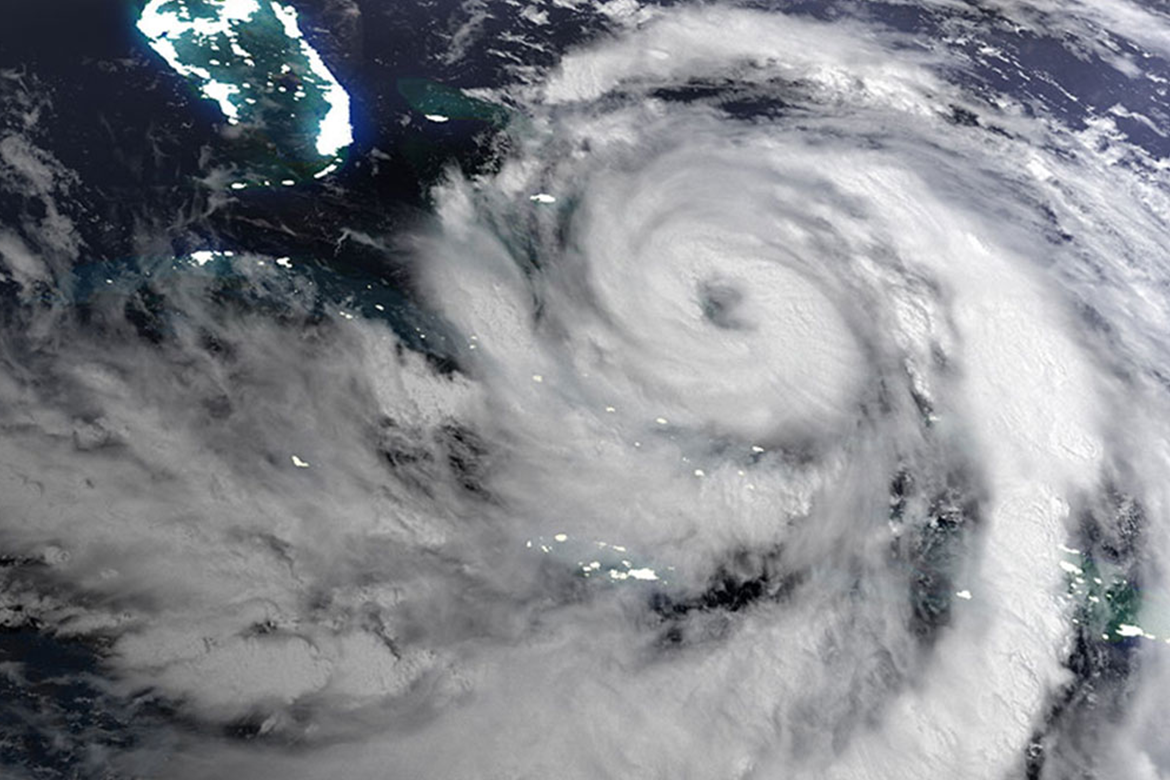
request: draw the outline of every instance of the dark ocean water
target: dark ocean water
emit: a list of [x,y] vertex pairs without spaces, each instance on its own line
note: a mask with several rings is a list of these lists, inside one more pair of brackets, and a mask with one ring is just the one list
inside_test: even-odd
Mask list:
[[[541,82],[567,52],[630,33],[630,20],[592,3],[545,4],[539,23],[524,15],[527,4],[364,0],[296,0],[303,31],[350,96],[354,140],[338,170],[322,179],[232,191],[221,176],[279,169],[293,153],[276,145],[259,150],[225,128],[223,112],[157,56],[135,26],[142,3],[69,1],[12,4],[0,30],[0,136],[48,153],[38,158],[54,182],[43,190],[6,183],[0,189],[0,226],[52,269],[30,288],[9,274],[0,284],[3,369],[49,399],[60,392],[37,312],[49,311],[113,342],[163,350],[196,321],[183,302],[203,296],[242,318],[258,312],[289,329],[331,328],[339,310],[389,327],[400,351],[418,353],[441,377],[469,373],[465,334],[426,296],[418,261],[419,235],[435,232],[436,188],[458,171],[467,178],[494,176],[526,141],[514,129],[529,119],[518,90]],[[275,728],[265,701],[221,717],[186,710],[180,696],[112,672],[108,660],[122,629],[108,624],[91,631],[72,628],[87,610],[113,609],[119,597],[55,574],[26,548],[26,534],[0,532],[0,578],[5,592],[0,627],[0,763],[20,777],[166,777],[168,755],[193,755],[214,745],[272,744],[291,757],[313,750],[308,728],[320,714],[311,696],[290,706]],[[967,102],[935,107],[954,131],[1015,139],[1019,122],[1051,123],[1063,133],[1087,133],[1105,116],[1126,142],[1116,164],[1155,181],[1158,161],[1170,155],[1170,61],[1119,30],[1098,27],[1092,40],[1079,39],[1057,10],[997,5],[830,2],[734,4],[780,16],[898,33],[896,50],[929,57]],[[1100,583],[1115,611],[1081,613],[1060,660],[1070,679],[1049,694],[1027,742],[1018,745],[1018,772],[1029,777],[1091,777],[1096,718],[1120,721],[1132,691],[1139,639],[1112,635],[1136,613],[1145,523],[1126,500],[1087,502],[1069,542],[1089,563],[1116,570],[1116,587]],[[723,620],[760,604],[786,604],[816,569],[782,571],[789,558],[774,549],[721,557],[697,591],[653,591],[644,606],[662,647],[719,640]],[[928,639],[948,626],[954,571],[982,510],[951,495],[979,493],[945,475],[916,494],[927,531],[911,544],[911,631]],[[703,73],[613,93],[612,103],[649,98],[741,127],[818,119],[798,79],[791,84]],[[497,502],[477,462],[491,446],[454,424],[430,448],[474,501]],[[570,200],[561,223],[542,223],[515,244],[519,265],[539,270],[542,229],[564,241],[575,216]],[[258,281],[224,258],[226,253],[290,259],[294,273]],[[381,458],[398,469],[429,460],[396,438],[401,421],[385,420]],[[0,530],[38,522],[0,504]],[[1049,211],[1052,242],[1072,241],[1068,226]],[[185,763],[187,776],[208,776],[210,759]],[[324,743],[359,742],[340,724]],[[218,253],[213,261],[194,266],[187,258],[199,250]],[[210,352],[233,351],[209,332],[204,344]],[[148,585],[126,598],[153,603]],[[684,2],[641,7],[669,13]],[[377,728],[343,721],[364,737]],[[1053,148],[1053,156],[1073,160],[1077,152]],[[917,398],[924,419],[932,413],[930,402]],[[1156,3],[1148,12],[1170,24]],[[1005,104],[1019,107],[1005,122]]]

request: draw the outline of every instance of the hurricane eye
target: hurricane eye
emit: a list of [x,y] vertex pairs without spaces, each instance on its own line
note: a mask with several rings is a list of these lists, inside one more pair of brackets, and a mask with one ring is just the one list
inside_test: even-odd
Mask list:
[[743,291],[731,283],[721,280],[702,283],[699,288],[699,301],[703,317],[715,326],[722,329],[737,330],[749,328],[750,324],[743,316],[743,304],[745,297]]

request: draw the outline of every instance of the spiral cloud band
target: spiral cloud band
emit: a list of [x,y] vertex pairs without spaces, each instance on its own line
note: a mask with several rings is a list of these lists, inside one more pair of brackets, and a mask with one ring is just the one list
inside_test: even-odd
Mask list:
[[[823,15],[728,5],[603,3],[606,33],[477,96],[514,111],[485,170],[447,172],[429,194],[435,216],[370,246],[408,248],[410,287],[425,312],[412,332],[448,346],[441,362],[348,299],[315,313],[325,285],[294,261],[224,248],[157,263],[151,277],[178,316],[159,345],[130,339],[133,290],[114,278],[85,301],[89,323],[75,318],[77,290],[44,304],[35,291],[81,255],[59,224],[37,227],[40,242],[0,232],[5,275],[24,303],[4,332],[0,504],[4,550],[36,567],[11,566],[0,606],[19,609],[62,637],[100,640],[100,695],[139,718],[139,738],[86,759],[149,776],[165,758],[168,776],[278,778],[1170,778],[1164,709],[1170,617],[1164,605],[1170,402],[1165,370],[1170,322],[1164,123],[1123,102],[1098,107],[1048,77],[1035,94],[994,88],[987,71],[1016,57],[1010,45],[1054,24],[1079,59],[1113,63],[1119,79],[1165,83],[1170,19],[1137,3],[1111,2],[987,6],[1003,41],[972,41],[965,4],[915,6],[931,36],[857,14]],[[77,183],[27,132],[0,139],[5,187],[34,181],[31,197],[54,208]],[[146,699],[195,727],[180,729],[143,704]],[[250,724],[247,741],[224,736],[223,724]],[[223,278],[248,305],[224,301]]]

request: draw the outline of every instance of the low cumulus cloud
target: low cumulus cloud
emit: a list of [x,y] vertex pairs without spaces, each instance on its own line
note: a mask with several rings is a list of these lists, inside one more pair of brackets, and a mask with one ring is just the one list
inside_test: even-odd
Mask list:
[[[1165,494],[1164,283],[1165,195],[1147,154],[1100,119],[1074,128],[1040,120],[1021,102],[984,100],[955,76],[970,64],[883,27],[713,5],[611,15],[611,32],[490,98],[521,108],[507,152],[488,174],[449,173],[431,193],[434,216],[391,240],[409,259],[412,294],[427,313],[413,333],[446,344],[444,358],[407,342],[384,317],[330,291],[315,263],[211,245],[119,265],[96,262],[59,204],[81,185],[38,133],[25,85],[13,85],[0,146],[0,182],[13,222],[0,228],[5,310],[0,338],[0,624],[91,653],[68,672],[111,717],[67,744],[79,766],[142,776],[500,778],[568,777],[811,778],[1062,777],[1091,764],[1100,777],[1163,777],[1169,765],[1158,723],[1170,620],[1158,608]],[[36,668],[16,661],[0,669],[21,690]],[[1089,19],[1133,20],[1105,3]]]

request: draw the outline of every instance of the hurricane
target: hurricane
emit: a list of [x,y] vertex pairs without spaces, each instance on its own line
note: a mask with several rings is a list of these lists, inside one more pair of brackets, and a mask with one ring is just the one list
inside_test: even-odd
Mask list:
[[[59,53],[0,55],[0,682],[0,766],[16,778],[833,778],[1170,778],[1167,562],[1170,460],[1169,17],[1155,2],[661,2],[270,3],[156,0],[106,18],[106,66],[54,63]],[[91,95],[138,83],[144,96],[81,130],[79,69],[104,73]],[[29,41],[50,24],[30,10]]]

